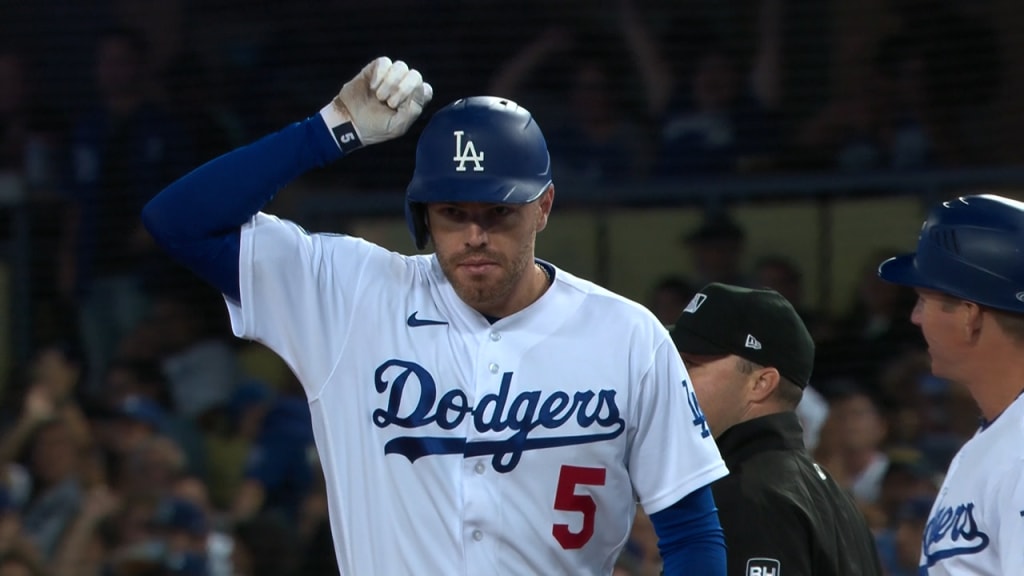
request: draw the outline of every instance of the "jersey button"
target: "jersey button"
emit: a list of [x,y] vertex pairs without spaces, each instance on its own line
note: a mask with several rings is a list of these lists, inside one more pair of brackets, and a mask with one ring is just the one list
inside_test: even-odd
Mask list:
[[499,366],[495,363],[491,363],[488,368],[490,372],[496,374],[499,370]]
[[472,534],[472,538],[476,541],[481,541],[483,538],[483,533],[479,530],[475,530]]
[[490,338],[491,340],[496,342],[500,340],[502,338],[501,337],[500,333],[496,332],[491,332],[490,334]]
[[478,461],[474,467],[474,471],[478,474],[482,474],[484,473],[486,468],[485,464],[481,461]]

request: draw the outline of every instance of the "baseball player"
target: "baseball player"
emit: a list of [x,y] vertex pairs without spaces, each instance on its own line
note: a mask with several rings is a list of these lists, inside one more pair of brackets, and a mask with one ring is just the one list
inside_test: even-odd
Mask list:
[[707,422],[731,473],[713,484],[713,492],[728,547],[728,575],[734,576],[879,576],[883,573],[871,530],[850,496],[810,457],[803,443],[804,434],[796,410],[813,371],[815,346],[805,324],[790,302],[775,290],[753,289],[713,282],[702,288],[682,311],[670,333],[686,365],[696,397],[706,411]]
[[724,541],[708,484],[728,473],[696,404],[688,399],[685,370],[665,329],[647,309],[534,257],[535,236],[546,227],[554,197],[549,157],[542,132],[527,110],[506,99],[480,96],[458,100],[435,113],[419,138],[414,173],[407,189],[406,218],[417,248],[433,245],[432,255],[403,256],[353,236],[307,233],[297,225],[260,211],[278,190],[302,174],[369,145],[402,136],[432,97],[432,87],[404,63],[381,57],[366,65],[320,113],[211,161],[165,189],[144,208],[143,221],[161,245],[225,295],[235,335],[265,343],[292,367],[308,395],[317,446],[328,486],[330,518],[339,565],[343,574],[610,574],[629,533],[637,501],[650,514],[659,534],[666,574],[724,575]]
[[953,459],[929,517],[923,538],[919,574],[930,576],[960,575],[987,576],[1024,574],[1024,406],[1024,257],[1024,203],[993,195],[969,195],[935,205],[921,229],[916,252],[881,262],[878,275],[887,281],[916,288],[919,297],[910,319],[920,327],[927,343],[934,375],[966,388],[979,407],[982,419],[979,429]]

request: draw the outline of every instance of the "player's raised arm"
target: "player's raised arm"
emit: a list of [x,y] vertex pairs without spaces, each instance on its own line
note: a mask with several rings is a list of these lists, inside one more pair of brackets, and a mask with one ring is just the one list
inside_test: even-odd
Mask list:
[[403,62],[381,57],[370,63],[343,86],[340,92],[320,113],[223,155],[201,166],[170,185],[145,206],[142,215],[145,226],[158,243],[176,259],[230,298],[239,299],[239,228],[273,198],[277,191],[307,171],[327,164],[362,147],[396,138],[405,133],[432,97],[432,88],[422,78],[420,73]]

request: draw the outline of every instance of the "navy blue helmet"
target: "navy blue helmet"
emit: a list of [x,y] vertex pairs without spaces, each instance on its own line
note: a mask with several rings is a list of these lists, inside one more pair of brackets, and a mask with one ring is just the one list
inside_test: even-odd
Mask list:
[[536,200],[552,183],[550,158],[544,136],[529,111],[508,99],[486,96],[477,96],[458,100],[446,106],[433,115],[421,134],[417,145],[414,174],[406,190],[406,219],[417,248],[423,250],[429,239],[425,204],[439,202],[473,202],[515,204],[525,204]]
[[892,283],[933,290],[999,310],[1024,314],[1024,203],[999,196],[986,194],[965,196],[935,205],[921,229],[916,253],[907,254],[888,259],[880,265],[878,273],[881,278]]

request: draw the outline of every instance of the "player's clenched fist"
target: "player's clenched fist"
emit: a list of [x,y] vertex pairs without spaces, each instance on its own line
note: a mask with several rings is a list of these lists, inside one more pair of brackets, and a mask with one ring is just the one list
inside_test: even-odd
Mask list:
[[[353,78],[344,84],[339,94],[321,111],[325,119],[334,132],[342,148],[348,150],[392,139],[403,135],[420,114],[433,95],[432,87],[424,81],[421,74],[401,60],[393,61],[387,57],[379,57],[367,65]],[[349,121],[354,128],[356,140],[340,127]]]

